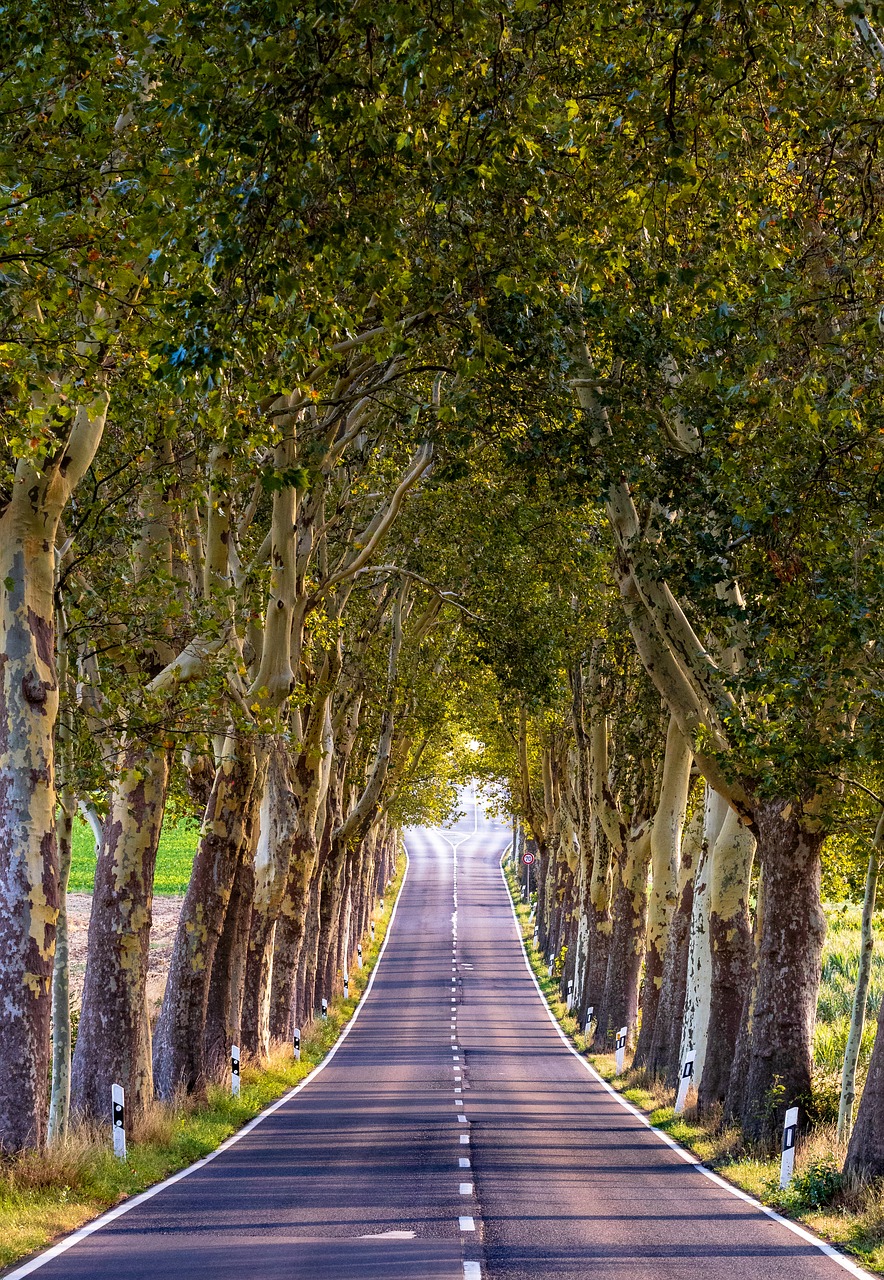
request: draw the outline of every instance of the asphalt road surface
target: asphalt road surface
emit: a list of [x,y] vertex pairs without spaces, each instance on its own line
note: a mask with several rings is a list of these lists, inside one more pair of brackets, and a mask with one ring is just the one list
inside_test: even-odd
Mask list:
[[509,833],[479,817],[445,833],[422,830],[407,834],[410,867],[386,950],[353,1028],[325,1070],[225,1151],[46,1261],[37,1260],[11,1273],[17,1278],[38,1270],[42,1280],[157,1280],[209,1277],[215,1280],[542,1280],[733,1280],[840,1280],[846,1273],[840,1262],[687,1164],[591,1076],[555,1029],[527,969],[498,863]]

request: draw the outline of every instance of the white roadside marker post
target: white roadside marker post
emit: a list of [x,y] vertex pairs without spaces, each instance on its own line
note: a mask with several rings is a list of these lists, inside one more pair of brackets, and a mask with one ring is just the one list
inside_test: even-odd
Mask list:
[[555,956],[551,954],[549,957],[548,966],[548,975],[550,978],[552,977],[555,960]]
[[235,1045],[231,1047],[231,1091],[233,1096],[236,1097],[240,1095],[240,1047]]
[[786,1111],[785,1116],[782,1143],[781,1165],[779,1186],[784,1189],[789,1183],[793,1176],[798,1123],[798,1107],[792,1107]]
[[326,1020],[328,1015],[328,1001],[326,997],[322,997],[321,1004],[321,1016],[323,1020]]
[[693,1079],[696,1051],[692,1050],[686,1054],[682,1066],[674,1112],[678,1115],[684,1111],[688,1092]]
[[362,945],[363,944],[359,943],[357,949],[358,966],[361,970],[363,966],[363,950]]
[[344,1000],[349,999],[349,975],[345,972],[343,980],[344,988]]
[[374,942],[375,939],[375,922],[372,920],[370,923],[371,937]]
[[624,1068],[625,1054],[628,1032],[628,1027],[622,1027],[617,1034],[615,1042],[616,1058],[616,1071],[618,1075],[622,1073]]
[[584,1035],[587,1039],[590,1037],[591,1029],[591,1025],[593,1020],[594,1010],[594,1006],[589,1006],[587,1010],[584,1031]]
[[385,898],[381,897],[380,902],[380,910],[383,915],[384,909],[384,899]]
[[114,1156],[121,1160],[126,1160],[125,1102],[124,1091],[123,1087],[115,1083],[112,1087],[112,1129]]
[[573,1003],[573,987],[574,985],[573,980],[569,980],[567,990],[567,1009],[570,1013]]
[[294,1057],[296,1061],[301,1061],[301,1030],[299,1026],[294,1029],[293,1045],[294,1051]]

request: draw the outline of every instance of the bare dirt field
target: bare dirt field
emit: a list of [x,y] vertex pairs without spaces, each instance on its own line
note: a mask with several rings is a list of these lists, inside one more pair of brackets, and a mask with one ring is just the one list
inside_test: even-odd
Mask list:
[[[183,897],[154,897],[147,993],[148,1007],[153,1015],[161,1001],[166,982],[174,938],[180,913]],[[71,1009],[79,1010],[86,966],[88,929],[93,895],[84,893],[70,893],[67,900],[69,921]]]

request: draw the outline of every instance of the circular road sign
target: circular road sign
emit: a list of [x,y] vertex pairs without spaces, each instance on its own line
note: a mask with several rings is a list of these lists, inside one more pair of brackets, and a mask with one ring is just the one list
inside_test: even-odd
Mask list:
[[523,864],[528,866],[532,865],[535,861],[535,854],[527,850],[522,856],[522,860]]

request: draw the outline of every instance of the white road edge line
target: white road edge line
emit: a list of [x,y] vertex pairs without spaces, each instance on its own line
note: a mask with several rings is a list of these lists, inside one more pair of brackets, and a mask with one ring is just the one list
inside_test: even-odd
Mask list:
[[299,1083],[255,1117],[208,1155],[110,1210],[72,1233],[44,1252],[6,1275],[3,1280],[21,1280],[59,1256],[87,1237],[191,1174],[203,1168],[246,1136],[264,1120],[283,1106],[303,1089],[330,1063],[350,1032],[358,1017],[371,990],[390,937],[395,916],[407,878],[410,862],[403,842],[406,864],[398,895],[392,909],[383,943],[367,985],[351,1017],[322,1061]]
[[860,1280],[877,1280],[874,1276],[861,1268],[827,1242],[821,1240],[810,1232],[729,1183],[701,1164],[694,1155],[681,1146],[667,1134],[653,1126],[645,1115],[626,1100],[602,1078],[569,1041],[548,1004],[530,963],[513,901],[503,868],[503,860],[509,849],[501,857],[499,868],[507,900],[510,906],[525,964],[552,1024],[568,1050],[597,1082],[622,1106],[696,1171],[735,1197],[759,1210],[768,1217],[818,1249],[844,1270]]

